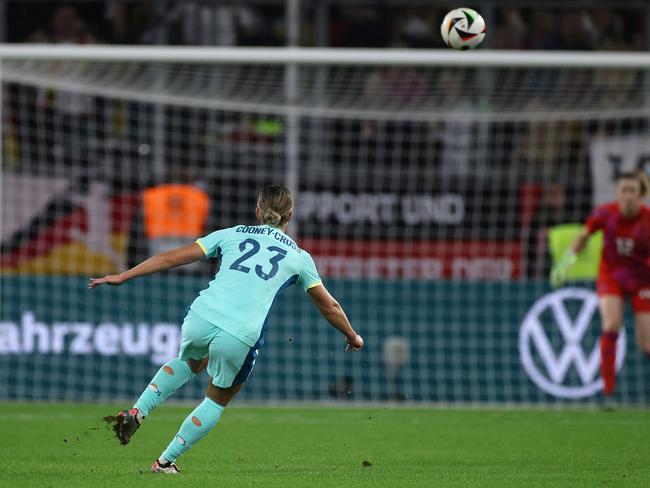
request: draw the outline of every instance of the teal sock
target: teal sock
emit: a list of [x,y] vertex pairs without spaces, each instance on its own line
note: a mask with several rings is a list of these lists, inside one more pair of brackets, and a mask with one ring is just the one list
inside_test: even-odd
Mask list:
[[165,462],[174,462],[183,454],[207,434],[217,424],[224,409],[224,407],[206,397],[184,421],[178,433],[170,443],[161,456],[161,460]]
[[152,410],[158,406],[179,388],[192,378],[195,375],[190,368],[188,363],[179,358],[175,358],[163,365],[153,378],[151,382],[143,392],[133,407],[137,408],[142,416],[146,417]]

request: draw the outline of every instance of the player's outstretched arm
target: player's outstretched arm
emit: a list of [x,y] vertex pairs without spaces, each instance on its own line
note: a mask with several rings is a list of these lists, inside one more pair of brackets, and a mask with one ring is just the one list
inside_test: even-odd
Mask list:
[[112,285],[116,286],[138,277],[162,271],[193,262],[205,258],[205,253],[197,243],[194,243],[189,245],[163,252],[151,257],[134,267],[118,275],[108,275],[102,278],[91,278],[88,287],[94,288],[102,284]]
[[562,285],[566,279],[567,274],[570,268],[574,265],[577,260],[577,256],[585,247],[590,235],[590,231],[586,226],[577,237],[563,256],[552,268],[550,280],[553,287],[557,287]]
[[308,290],[308,294],[321,314],[337,329],[345,335],[347,344],[345,350],[360,350],[363,346],[364,342],[362,338],[352,327],[344,311],[340,305],[331,295],[323,285],[318,285]]

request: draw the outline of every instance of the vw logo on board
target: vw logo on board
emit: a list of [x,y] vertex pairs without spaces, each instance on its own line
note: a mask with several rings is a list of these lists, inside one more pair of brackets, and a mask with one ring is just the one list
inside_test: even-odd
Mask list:
[[[592,321],[598,313],[598,297],[593,291],[580,288],[564,288],[545,295],[536,301],[523,319],[519,335],[519,349],[521,362],[528,376],[539,388],[556,397],[574,399],[587,397],[595,394],[603,388],[603,382],[599,375],[600,360],[599,345],[597,339],[591,350],[584,351],[583,341],[590,327],[597,327]],[[616,369],[620,370],[623,363],[626,351],[625,333],[622,328],[617,345]],[[555,327],[559,332],[562,339],[562,349],[557,353],[549,338],[550,327]],[[573,318],[567,307],[569,301],[581,302],[578,312]],[[568,373],[574,367],[578,381],[568,381]]]

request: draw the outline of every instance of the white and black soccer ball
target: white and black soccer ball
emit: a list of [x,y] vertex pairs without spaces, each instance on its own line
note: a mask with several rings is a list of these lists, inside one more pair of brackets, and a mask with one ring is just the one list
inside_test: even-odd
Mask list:
[[459,50],[468,50],[477,47],[483,40],[485,36],[486,28],[485,22],[481,15],[473,9],[467,8],[458,8],[449,12],[444,18],[441,25],[441,34],[444,41],[449,47]]

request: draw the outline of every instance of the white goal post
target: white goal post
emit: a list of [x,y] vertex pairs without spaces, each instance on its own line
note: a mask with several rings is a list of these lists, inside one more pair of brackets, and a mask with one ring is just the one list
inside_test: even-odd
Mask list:
[[[139,392],[154,370],[176,353],[184,308],[216,272],[215,263],[128,283],[125,287],[85,291],[86,277],[121,270],[170,242],[181,243],[189,235],[159,235],[149,229],[145,191],[173,183],[205,192],[210,205],[203,232],[238,224],[251,224],[256,194],[265,183],[283,181],[296,195],[296,213],[288,232],[313,255],[321,274],[366,340],[368,348],[359,355],[344,354],[340,338],[320,319],[297,289],[279,298],[271,314],[267,344],[242,398],[253,400],[399,400],[454,403],[540,403],[594,400],[601,388],[595,358],[600,323],[593,296],[593,249],[567,289],[551,290],[546,279],[552,257],[594,206],[612,198],[616,173],[638,168],[650,170],[650,53],[614,52],[457,51],[443,50],[13,45],[0,45],[1,172],[0,399],[89,399],[130,398]],[[650,368],[636,346],[630,328],[619,352],[619,393],[623,402],[648,404]],[[96,376],[116,373],[129,381],[117,386],[98,383]],[[203,384],[191,383],[178,398],[197,396]],[[582,335],[577,349],[566,337],[576,327]],[[563,238],[551,243],[551,230]]]

